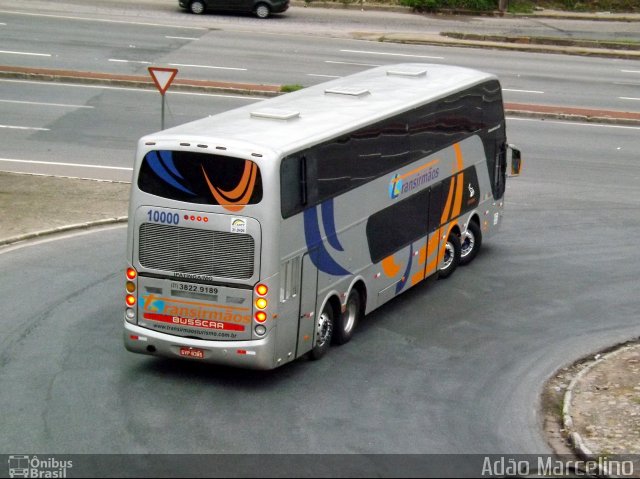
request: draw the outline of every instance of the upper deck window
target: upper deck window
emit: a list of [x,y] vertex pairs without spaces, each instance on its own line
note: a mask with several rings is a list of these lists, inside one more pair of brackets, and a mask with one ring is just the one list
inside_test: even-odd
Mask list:
[[253,161],[212,154],[184,151],[154,150],[146,154],[142,163],[138,180],[138,186],[142,191],[165,198],[192,203],[220,205],[232,211],[246,205],[260,203],[263,194],[262,183],[259,167]]

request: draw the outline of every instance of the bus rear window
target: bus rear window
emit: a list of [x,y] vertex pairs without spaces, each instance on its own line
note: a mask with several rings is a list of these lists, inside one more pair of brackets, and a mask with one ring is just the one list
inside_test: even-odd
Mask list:
[[183,151],[153,150],[146,154],[142,163],[138,180],[138,186],[142,191],[165,198],[187,202],[231,207],[259,203],[262,198],[262,182],[259,167],[253,161],[212,154]]

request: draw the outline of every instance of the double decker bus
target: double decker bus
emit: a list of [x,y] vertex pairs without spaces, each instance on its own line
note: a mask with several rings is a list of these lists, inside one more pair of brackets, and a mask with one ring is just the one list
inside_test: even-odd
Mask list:
[[496,76],[467,68],[432,64],[403,64],[379,67],[145,136],[139,141],[132,182],[128,225],[124,343],[132,352],[258,369],[272,369],[306,355],[319,360],[332,344],[348,343],[362,317],[430,276],[446,277],[475,258],[482,243],[502,225],[508,150],[513,174],[519,174],[521,153],[507,144],[501,86]]

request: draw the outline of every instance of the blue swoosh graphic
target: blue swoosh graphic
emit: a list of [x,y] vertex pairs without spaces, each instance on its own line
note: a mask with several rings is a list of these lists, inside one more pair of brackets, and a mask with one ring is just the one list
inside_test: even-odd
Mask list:
[[177,169],[174,164],[171,151],[162,150],[158,152],[161,159],[165,166],[168,167],[171,173],[181,179],[185,179],[184,178]]
[[407,267],[403,275],[403,279],[396,285],[396,294],[400,293],[404,288],[408,280],[408,277],[410,273],[413,259],[413,246],[411,243],[410,247],[409,258],[408,262]]
[[164,181],[175,188],[192,195],[196,195],[194,193],[176,181],[166,169],[164,165],[161,161],[156,151],[154,151],[147,154],[146,157],[149,165],[158,176]]
[[310,257],[313,263],[320,271],[336,276],[341,276],[350,275],[350,273],[334,260],[325,248],[323,244],[320,232],[318,220],[317,207],[313,207],[304,211],[304,222],[305,238]]
[[321,208],[322,217],[324,229],[327,236],[327,240],[334,249],[340,251],[344,251],[344,250],[339,241],[336,231],[334,209],[334,203],[333,199],[331,199],[322,203]]

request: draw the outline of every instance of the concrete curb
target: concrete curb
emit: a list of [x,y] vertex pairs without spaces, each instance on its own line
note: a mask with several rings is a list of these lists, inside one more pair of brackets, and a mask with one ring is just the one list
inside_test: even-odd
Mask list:
[[129,216],[124,216],[120,217],[110,218],[86,222],[58,227],[20,235],[4,239],[0,239],[0,246],[6,246],[13,245],[20,242],[39,238],[56,234],[102,226],[127,222]]
[[[593,361],[586,366],[573,378],[568,387],[563,398],[562,417],[563,427],[568,434],[570,442],[578,456],[583,459],[589,461],[598,461],[599,456],[589,449],[585,443],[580,433],[574,430],[574,423],[571,411],[571,405],[574,395],[575,389],[582,378],[592,371],[595,367],[603,362],[611,359],[635,346],[625,343],[608,349],[609,352],[596,354]],[[608,476],[609,472],[604,465],[604,471],[599,466],[600,472],[603,476]]]
[[[600,110],[581,108],[513,103],[504,103],[506,115],[535,118],[635,126],[640,125],[640,113],[608,110]],[[130,75],[113,75],[105,73],[87,72],[77,72],[65,70],[42,69],[6,66],[0,65],[0,78],[28,79],[28,80],[92,84],[115,85],[125,87],[155,89],[154,85],[149,77]],[[280,85],[267,85],[221,82],[183,79],[175,81],[171,88],[177,91],[189,91],[245,95],[267,97],[273,97],[282,94]]]
[[[0,65],[0,78],[19,79],[28,80],[58,82],[63,83],[100,84],[149,89],[156,89],[150,76],[128,75],[121,75],[105,73],[37,68],[20,67]],[[202,80],[176,79],[171,86],[172,91],[188,91],[263,96],[268,97],[275,96],[281,93],[281,86],[277,85],[250,84]]]

